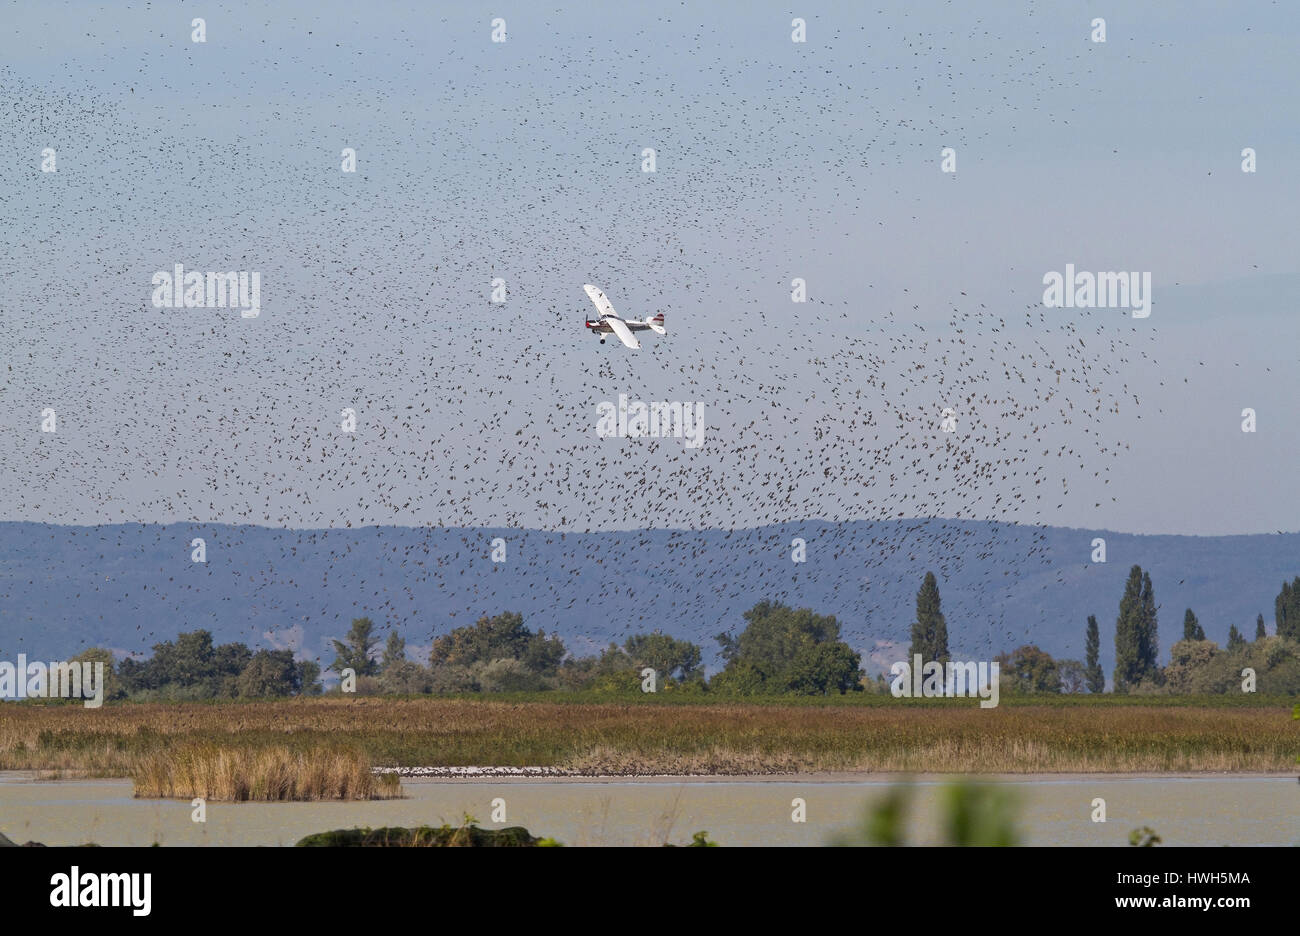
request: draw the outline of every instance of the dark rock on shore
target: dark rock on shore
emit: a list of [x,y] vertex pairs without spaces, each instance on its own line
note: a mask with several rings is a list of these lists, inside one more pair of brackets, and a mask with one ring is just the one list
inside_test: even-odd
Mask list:
[[526,828],[516,826],[497,830],[468,825],[459,827],[434,827],[424,826],[413,828],[389,827],[374,829],[343,829],[313,834],[298,841],[295,847],[537,847],[545,840],[531,835]]
[[42,843],[31,841],[25,842],[20,846],[2,833],[0,833],[0,847],[47,847]]

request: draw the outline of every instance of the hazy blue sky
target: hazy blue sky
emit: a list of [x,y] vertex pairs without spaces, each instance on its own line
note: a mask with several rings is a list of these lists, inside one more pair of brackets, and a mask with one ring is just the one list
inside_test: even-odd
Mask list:
[[[68,522],[199,520],[314,526],[381,522],[587,527],[748,525],[773,519],[956,515],[1138,532],[1215,534],[1299,530],[1297,402],[1300,398],[1297,57],[1300,17],[1289,3],[866,4],[545,5],[6,3],[0,64],[0,314],[7,339],[0,402],[0,467],[10,493],[0,518]],[[671,441],[597,440],[595,404],[625,392],[635,399],[703,401],[709,442],[694,454]],[[1042,310],[1042,275],[1065,268],[1151,271],[1155,311],[1143,321],[1116,310]],[[177,262],[190,269],[261,271],[263,315],[250,321],[229,310],[152,308],[150,277]],[[584,282],[597,282],[627,317],[664,311],[670,334],[635,355],[586,335]],[[969,466],[1017,450],[1026,473],[1007,479]],[[960,398],[956,439],[935,435],[938,409]],[[943,470],[928,455],[955,443],[974,459]],[[357,437],[339,438],[338,410],[359,408]],[[789,281],[806,277],[812,302],[791,304]],[[509,284],[504,307],[487,302],[493,276]],[[58,434],[37,432],[44,407],[59,412]],[[358,150],[359,172],[339,172],[341,148]],[[1106,16],[1107,43],[1088,41],[1092,17]],[[506,18],[508,42],[490,43],[491,17]],[[790,42],[791,17],[807,19],[808,42]],[[57,149],[58,173],[38,171],[44,147]],[[206,18],[207,43],[190,42],[191,17]],[[957,150],[957,174],[938,171],[945,146]],[[1258,151],[1258,173],[1239,171],[1245,146]],[[656,148],[657,172],[640,172],[642,148]],[[1257,433],[1239,430],[1244,407],[1258,411]],[[1108,404],[1094,419],[1078,415],[1098,398]],[[1033,381],[1065,364],[1065,382]]]

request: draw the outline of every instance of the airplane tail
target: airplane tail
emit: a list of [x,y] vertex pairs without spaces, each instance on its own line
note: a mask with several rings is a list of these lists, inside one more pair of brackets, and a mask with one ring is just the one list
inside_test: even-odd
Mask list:
[[654,316],[649,317],[645,320],[645,324],[656,333],[660,335],[666,335],[666,329],[664,324],[665,320],[663,313],[660,313]]

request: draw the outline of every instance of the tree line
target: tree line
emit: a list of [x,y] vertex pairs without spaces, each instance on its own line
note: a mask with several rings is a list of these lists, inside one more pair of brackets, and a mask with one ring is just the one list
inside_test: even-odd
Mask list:
[[[723,668],[706,679],[701,646],[657,631],[634,635],[588,656],[575,655],[557,635],[529,629],[518,612],[502,612],[436,637],[425,663],[409,657],[405,640],[393,631],[382,644],[375,623],[368,617],[355,618],[346,637],[333,640],[335,658],[328,669],[354,679],[357,693],[418,694],[566,691],[639,692],[646,688],[646,670],[653,671],[654,691],[714,693],[726,695],[828,695],[862,691],[888,692],[885,676],[864,677],[860,654],[843,641],[837,618],[765,599],[744,613],[741,632],[716,634]],[[1300,693],[1300,576],[1283,585],[1274,606],[1275,634],[1269,636],[1262,614],[1257,617],[1253,643],[1232,624],[1223,647],[1210,640],[1192,608],[1185,611],[1183,638],[1172,646],[1169,665],[1159,666],[1157,608],[1150,574],[1133,566],[1120,601],[1114,636],[1115,664],[1111,682],[1114,692],[1199,694],[1239,691],[1243,668],[1256,672],[1259,692]],[[241,643],[215,645],[210,631],[197,630],[154,645],[151,658],[116,660],[108,649],[92,648],[73,659],[105,663],[107,698],[143,701],[281,697],[322,694],[321,668],[315,661],[295,660],[291,650],[254,650]],[[1101,640],[1097,617],[1090,614],[1085,631],[1085,660],[1056,659],[1032,643],[998,655],[1003,693],[1102,693],[1107,682],[1099,660]],[[945,663],[949,660],[948,633],[936,576],[927,572],[918,592],[908,655]]]
[[[652,670],[655,691],[819,695],[863,690],[860,656],[841,640],[836,618],[764,600],[743,615],[746,625],[738,635],[724,633],[717,636],[725,667],[706,680],[701,646],[657,631],[635,635],[586,657],[572,654],[557,635],[528,629],[520,613],[502,612],[436,637],[426,664],[409,658],[405,640],[394,631],[382,643],[375,624],[369,617],[354,618],[346,637],[333,640],[335,659],[327,669],[355,680],[355,692],[397,694],[569,691],[643,692],[647,670]],[[215,645],[210,631],[197,630],[154,645],[152,658],[115,660],[111,650],[93,647],[75,659],[105,663],[107,698],[142,701],[280,697],[321,694],[321,668],[313,661],[295,661],[291,650],[253,650],[240,643]]]
[[532,692],[548,690],[638,692],[645,688],[648,670],[653,671],[654,691],[720,691],[738,694],[789,694],[822,695],[863,690],[860,656],[841,640],[837,619],[765,600],[744,613],[745,627],[738,635],[723,633],[716,637],[725,665],[721,671],[706,679],[701,646],[657,631],[628,637],[622,644],[611,643],[597,654],[582,656],[571,654],[558,636],[529,630],[519,613],[505,612],[435,637],[427,666],[407,658],[405,641],[396,632],[389,635],[381,650],[374,623],[368,618],[355,619],[345,640],[334,640],[335,659],[329,668],[340,674],[349,670],[357,676],[357,691],[399,693]]
[[263,698],[320,694],[323,690],[319,663],[307,660],[295,660],[293,652],[287,649],[254,651],[243,643],[215,645],[210,631],[200,630],[179,634],[175,641],[164,641],[153,646],[153,655],[145,659],[125,658],[117,661],[110,649],[92,648],[74,657],[72,661],[104,663],[106,698],[142,701],[183,701],[225,698]]
[[[1216,694],[1242,691],[1243,670],[1253,670],[1256,692],[1300,694],[1300,576],[1283,585],[1274,602],[1275,634],[1269,635],[1262,612],[1256,617],[1253,642],[1232,623],[1223,646],[1209,639],[1194,610],[1185,609],[1182,639],[1172,645],[1169,665],[1159,665],[1158,607],[1150,574],[1137,565],[1132,566],[1119,605],[1114,634],[1115,664],[1111,681],[1112,691],[1121,694]],[[1091,614],[1085,623],[1085,660],[1055,659],[1033,643],[994,657],[1000,665],[1003,692],[1042,693],[1102,693],[1108,684],[1100,661],[1101,635],[1097,617]],[[916,617],[911,636],[911,654],[944,663],[949,659],[947,630],[935,577],[928,573],[918,594]]]

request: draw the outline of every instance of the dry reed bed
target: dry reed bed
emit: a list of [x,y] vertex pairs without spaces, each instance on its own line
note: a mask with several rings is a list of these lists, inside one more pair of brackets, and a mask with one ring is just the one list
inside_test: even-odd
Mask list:
[[[151,759],[195,745],[250,754],[269,749],[300,757],[305,768],[323,752],[349,749],[366,766],[557,766],[599,773],[696,773],[751,774],[824,771],[1025,772],[1145,772],[1276,771],[1293,769],[1300,746],[1300,732],[1287,706],[1008,705],[986,711],[973,704],[934,706],[824,706],[720,704],[683,705],[350,698],[230,704],[179,703],[106,706],[97,710],[55,705],[7,705],[0,709],[0,769],[43,769],[99,776],[164,776]],[[209,782],[197,765],[185,784],[176,766],[169,781],[177,791]]]
[[208,800],[233,802],[264,801],[363,800],[400,797],[400,784],[395,776],[374,775],[367,758],[358,751],[296,751],[280,746],[252,749],[220,747],[201,743],[163,748],[138,757],[132,769],[135,796],[149,798],[181,798],[202,797]]

